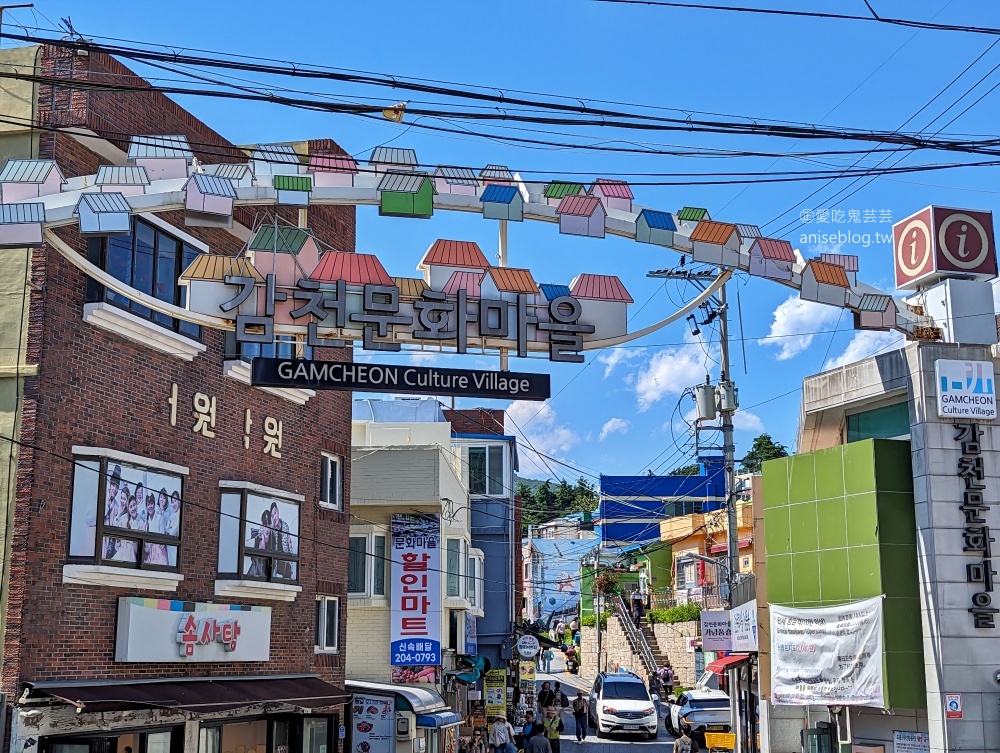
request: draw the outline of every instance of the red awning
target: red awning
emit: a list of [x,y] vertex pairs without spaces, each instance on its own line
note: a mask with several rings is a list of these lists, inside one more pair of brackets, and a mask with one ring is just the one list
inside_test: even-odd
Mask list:
[[110,711],[134,708],[175,708],[198,713],[209,713],[230,710],[258,704],[282,704],[306,710],[338,705],[347,702],[351,695],[315,676],[287,676],[215,678],[181,678],[152,681],[111,681],[95,683],[45,682],[31,684],[31,694],[57,698],[75,706],[82,711]]
[[709,663],[706,667],[706,671],[720,675],[730,668],[749,661],[752,657],[749,655],[742,654],[740,655],[731,655],[717,659]]

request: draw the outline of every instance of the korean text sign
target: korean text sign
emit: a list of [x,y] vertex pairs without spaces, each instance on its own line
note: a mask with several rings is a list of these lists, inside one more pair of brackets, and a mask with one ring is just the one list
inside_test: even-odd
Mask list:
[[732,634],[729,610],[709,611],[701,611],[702,648],[706,651],[732,651]]
[[771,605],[771,646],[772,702],[784,705],[849,705],[884,708],[882,626],[882,598],[875,598],[834,607],[808,608],[795,608]]
[[379,751],[390,751],[395,731],[395,712],[394,699],[390,697],[353,695],[352,723],[354,725],[353,740],[356,750]]
[[393,514],[391,521],[391,611],[390,628],[391,654],[390,663],[394,666],[440,666],[442,661],[441,643],[440,516],[430,514]]

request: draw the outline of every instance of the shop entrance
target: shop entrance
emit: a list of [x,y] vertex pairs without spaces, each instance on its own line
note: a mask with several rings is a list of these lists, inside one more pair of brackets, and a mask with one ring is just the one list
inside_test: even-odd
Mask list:
[[[316,715],[281,718],[259,718],[221,724],[202,722],[199,738],[199,753],[333,753],[336,749],[336,737],[340,720],[337,715]],[[97,751],[53,751],[53,753],[104,753]],[[167,751],[135,751],[132,753],[172,753]]]

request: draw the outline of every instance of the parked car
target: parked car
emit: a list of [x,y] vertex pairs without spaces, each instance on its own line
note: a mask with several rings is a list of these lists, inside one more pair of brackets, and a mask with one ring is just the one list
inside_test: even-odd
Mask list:
[[669,707],[669,712],[665,720],[665,728],[672,734],[688,733],[700,737],[706,732],[728,732],[731,728],[730,698],[726,693],[719,690],[701,688],[686,691],[679,696],[676,702]]
[[656,739],[658,732],[658,717],[654,701],[642,680],[634,674],[619,674],[599,673],[589,697],[589,727],[595,729],[599,738],[605,738],[612,733],[644,733],[649,740]]

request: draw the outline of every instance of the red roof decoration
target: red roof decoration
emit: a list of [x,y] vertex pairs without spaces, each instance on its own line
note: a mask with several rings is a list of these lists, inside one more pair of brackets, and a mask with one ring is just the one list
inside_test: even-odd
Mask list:
[[488,273],[499,292],[520,293],[538,293],[538,288],[529,270],[509,267],[492,267]]
[[423,267],[431,265],[487,269],[491,266],[479,247],[475,242],[440,239],[435,241],[425,254],[419,266]]
[[565,196],[560,202],[557,208],[557,214],[564,215],[591,217],[601,204],[600,200],[596,197],[579,194],[571,194]]
[[762,238],[757,238],[754,245],[758,247],[763,258],[775,261],[789,262],[793,263],[797,261],[791,244],[787,241],[778,239]]
[[571,295],[576,298],[583,299],[610,301],[622,301],[630,304],[634,302],[624,285],[617,276],[590,274],[580,274],[571,284]]
[[316,172],[329,172],[354,174],[358,173],[357,162],[349,155],[329,153],[316,153],[309,156],[309,170]]
[[342,280],[351,285],[375,284],[392,286],[394,283],[376,256],[369,254],[327,251],[312,274],[311,279],[318,282],[335,282]]
[[632,200],[634,197],[632,190],[626,182],[622,181],[602,178],[597,178],[591,188],[591,192],[599,187],[603,195],[608,198],[625,199]]
[[457,271],[449,278],[442,291],[449,295],[454,295],[460,290],[464,289],[470,298],[481,298],[481,284],[484,274],[475,272]]

